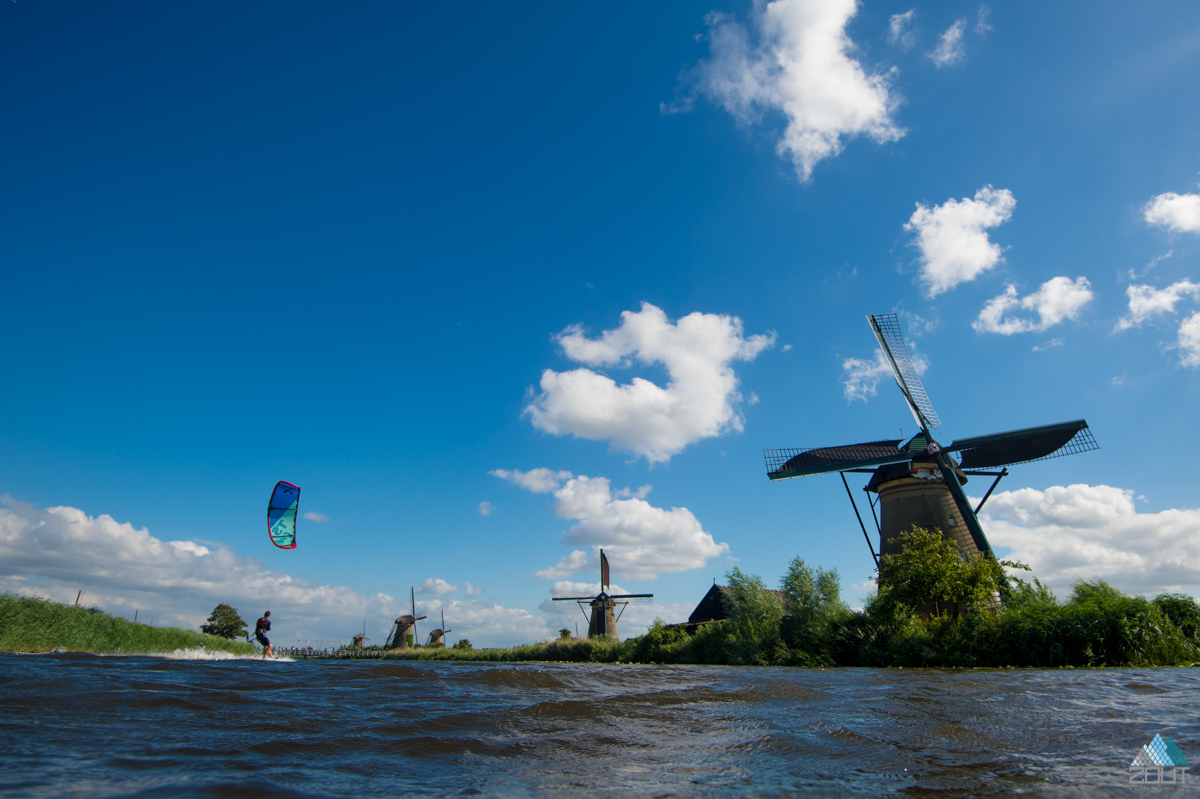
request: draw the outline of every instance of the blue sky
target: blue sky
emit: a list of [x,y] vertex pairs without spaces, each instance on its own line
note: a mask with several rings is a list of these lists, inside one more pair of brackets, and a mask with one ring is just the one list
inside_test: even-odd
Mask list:
[[[911,434],[912,422],[890,377],[878,380],[866,313],[900,312],[948,439],[1086,417],[1101,451],[1012,469],[983,520],[991,540],[1065,593],[1074,577],[1101,576],[1139,593],[1200,587],[1200,522],[1191,474],[1200,355],[1200,107],[1200,8],[1193,4],[780,3],[608,5],[442,6],[2,4],[4,111],[0,226],[6,390],[0,394],[1,588],[68,598],[78,589],[112,611],[195,625],[219,601],[234,601],[248,619],[272,602],[282,638],[347,638],[363,620],[380,637],[411,586],[427,586],[418,602],[477,643],[511,644],[552,634],[569,617],[544,608],[555,585],[594,582],[594,548],[610,551],[619,587],[656,593],[656,605],[631,609],[626,635],[660,615],[680,621],[733,564],[775,583],[793,556],[840,570],[848,598],[860,602],[873,565],[836,476],[768,483],[761,449],[830,445]],[[271,487],[281,478],[302,486],[301,520],[296,551],[271,548],[262,518]]]

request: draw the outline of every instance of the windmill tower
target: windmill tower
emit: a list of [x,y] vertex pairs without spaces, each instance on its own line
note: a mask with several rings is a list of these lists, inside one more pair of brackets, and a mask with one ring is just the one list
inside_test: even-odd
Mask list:
[[431,646],[441,644],[445,644],[443,640],[445,635],[453,631],[446,628],[444,618],[444,610],[440,611],[442,627],[431,631],[428,645]]
[[[839,471],[878,568],[879,560],[845,477],[846,472],[872,474],[865,488],[880,540],[879,555],[898,553],[898,545],[890,541],[914,526],[941,530],[944,537],[953,541],[963,555],[979,554],[995,557],[977,515],[1001,478],[1008,474],[1007,466],[1099,449],[1085,420],[1080,420],[957,440],[946,446],[939,445],[930,432],[941,424],[914,367],[895,314],[867,317],[920,432],[907,442],[900,439],[812,449],[764,450],[768,473],[771,481]],[[995,479],[979,504],[973,509],[962,487],[970,476],[989,476]]]
[[[577,601],[582,609],[585,602],[590,608],[589,624],[587,638],[599,635],[607,635],[618,641],[617,622],[630,599],[652,598],[654,594],[609,595],[605,590],[609,585],[609,566],[607,558],[601,548],[600,554],[601,570],[600,592],[596,595],[588,597],[555,597],[552,601]],[[620,612],[615,609],[618,605],[622,606]]]
[[426,619],[425,615],[415,616],[415,593],[410,588],[410,599],[412,610],[411,614],[403,615],[395,619],[392,631],[385,643],[385,649],[399,648],[404,649],[418,642],[416,635],[416,621]]

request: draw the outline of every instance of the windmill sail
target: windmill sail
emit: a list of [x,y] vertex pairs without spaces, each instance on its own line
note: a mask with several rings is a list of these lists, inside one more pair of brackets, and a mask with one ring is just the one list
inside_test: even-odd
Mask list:
[[916,368],[912,361],[895,314],[884,315],[868,315],[868,319],[879,344],[891,367],[896,380],[908,403],[915,419],[923,429],[940,428],[940,420],[929,399],[921,382]]
[[863,468],[911,460],[911,455],[908,451],[899,449],[901,439],[876,441],[842,446],[806,449],[769,449],[764,451],[769,477],[772,481],[859,468]]
[[954,441],[945,451],[960,452],[961,468],[970,469],[996,467],[1060,457],[1099,449],[1086,422],[1082,419],[1071,422],[1037,427]]
[[300,490],[298,486],[285,481],[279,481],[275,487],[269,500],[267,521],[269,537],[275,546],[285,549],[296,549],[296,520]]
[[601,590],[603,591],[610,583],[610,573],[609,562],[602,549],[600,550],[601,571]]

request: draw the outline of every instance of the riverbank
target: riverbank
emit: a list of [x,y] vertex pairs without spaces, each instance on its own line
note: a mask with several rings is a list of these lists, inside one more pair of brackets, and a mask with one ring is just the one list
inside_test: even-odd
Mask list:
[[0,596],[0,651],[13,652],[42,653],[60,650],[98,654],[166,654],[177,650],[200,649],[237,655],[252,655],[258,650],[251,644],[173,627],[154,627],[118,618],[97,609],[75,607],[40,599],[4,594]]

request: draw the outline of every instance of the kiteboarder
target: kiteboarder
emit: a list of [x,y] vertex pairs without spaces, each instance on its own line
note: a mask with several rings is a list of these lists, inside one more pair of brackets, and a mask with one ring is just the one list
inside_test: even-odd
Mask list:
[[257,640],[264,648],[264,654],[263,659],[269,657],[273,657],[273,648],[266,634],[271,628],[270,618],[271,613],[268,609],[262,618],[258,619],[256,623],[255,636]]

